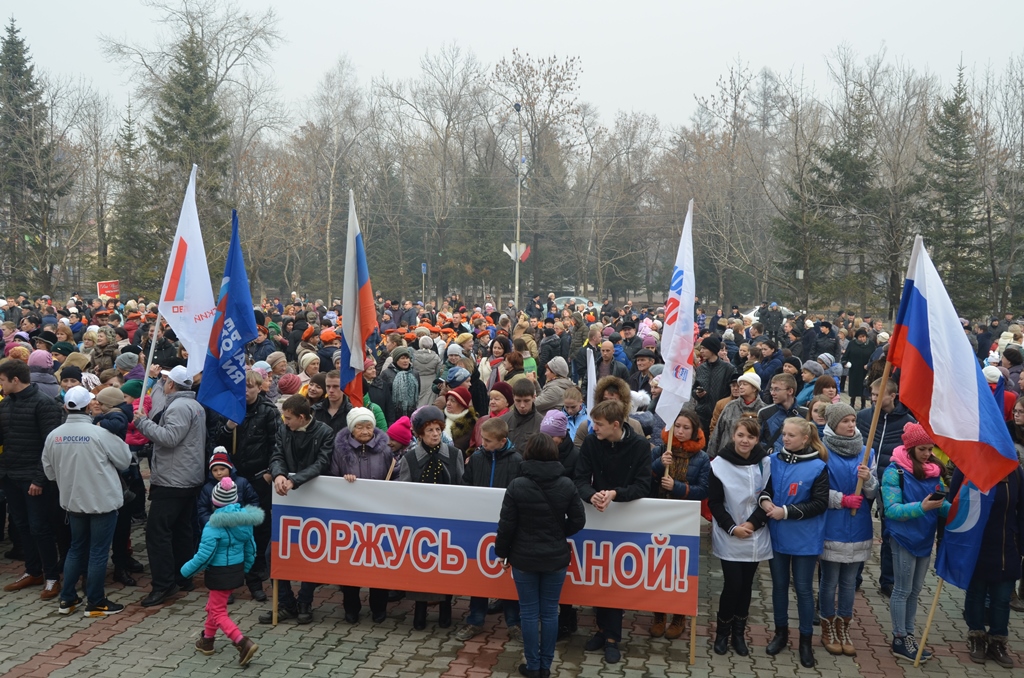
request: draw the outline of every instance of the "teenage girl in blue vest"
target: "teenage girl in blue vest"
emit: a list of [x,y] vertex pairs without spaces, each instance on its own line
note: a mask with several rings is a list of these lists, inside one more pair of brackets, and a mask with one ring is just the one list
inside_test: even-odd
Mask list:
[[815,425],[803,418],[791,417],[784,421],[781,433],[783,449],[771,456],[770,479],[759,497],[759,504],[768,516],[774,556],[769,562],[772,579],[772,597],[775,633],[766,650],[769,655],[776,655],[788,646],[789,632],[788,604],[791,575],[796,594],[799,622],[799,650],[801,664],[808,669],[816,665],[812,647],[814,611],[813,579],[818,557],[823,551],[825,532],[825,518],[829,497],[829,479],[826,464],[828,453],[818,436]]
[[[872,553],[873,528],[869,505],[864,499],[871,500],[877,495],[878,487],[873,454],[867,466],[863,464],[864,439],[856,427],[856,411],[846,403],[836,403],[827,406],[823,442],[828,450],[829,494],[829,509],[826,514],[825,542],[820,564],[821,570],[819,597],[822,643],[829,654],[855,656],[856,652],[849,633],[852,620],[857,576],[863,563],[868,560]],[[858,482],[863,485],[858,493]]]
[[[896,448],[882,479],[882,495],[885,516],[890,534],[895,576],[896,578],[890,602],[893,633],[891,652],[898,659],[914,662],[919,646],[915,638],[915,618],[919,597],[928,568],[936,535],[938,518],[946,514],[951,504],[939,495],[946,492],[941,476],[942,464],[932,455],[933,443],[921,424],[911,423],[905,426],[902,438],[904,445]],[[931,652],[925,651],[922,655],[922,660],[930,658]]]

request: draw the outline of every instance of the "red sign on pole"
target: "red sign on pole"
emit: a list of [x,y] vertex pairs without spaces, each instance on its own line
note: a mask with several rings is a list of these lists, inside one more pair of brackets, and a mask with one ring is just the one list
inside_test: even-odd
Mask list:
[[119,288],[119,280],[112,280],[110,281],[103,281],[97,282],[97,296],[112,298],[119,298],[120,293]]

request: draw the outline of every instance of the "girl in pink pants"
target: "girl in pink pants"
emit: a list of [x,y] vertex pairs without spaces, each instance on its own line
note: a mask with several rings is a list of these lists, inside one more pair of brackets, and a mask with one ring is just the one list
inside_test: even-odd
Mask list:
[[255,557],[253,527],[262,523],[264,515],[260,508],[252,506],[239,506],[237,488],[229,475],[217,480],[212,493],[212,505],[215,510],[204,528],[198,551],[194,557],[180,569],[183,577],[190,577],[200,570],[205,570],[205,584],[209,591],[209,598],[206,606],[207,618],[204,629],[195,645],[196,650],[206,655],[214,654],[214,639],[218,629],[222,630],[234,644],[239,653],[239,665],[247,665],[259,647],[244,635],[228,616],[227,602],[232,590],[243,585],[245,573],[252,567]]

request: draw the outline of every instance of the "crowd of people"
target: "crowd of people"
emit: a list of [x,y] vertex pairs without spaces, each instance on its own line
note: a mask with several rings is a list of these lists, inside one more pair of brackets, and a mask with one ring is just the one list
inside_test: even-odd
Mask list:
[[[566,540],[585,526],[584,502],[603,512],[614,504],[648,497],[702,501],[711,525],[711,550],[725,579],[716,614],[714,652],[748,655],[747,620],[758,563],[769,561],[775,632],[765,651],[774,656],[789,647],[791,589],[798,613],[797,645],[802,666],[814,666],[814,625],[828,654],[853,655],[854,598],[874,545],[873,513],[881,519],[880,594],[890,598],[892,654],[911,661],[918,652],[917,603],[944,515],[963,479],[900,401],[899,372],[882,380],[889,338],[883,322],[868,315],[785,316],[778,304],[765,302],[751,315],[695,307],[695,377],[691,399],[672,422],[660,419],[664,307],[555,301],[536,294],[523,306],[467,305],[456,295],[439,304],[377,299],[378,328],[366,344],[362,403],[350,403],[341,384],[340,303],[299,298],[264,300],[254,311],[259,336],[247,347],[245,418],[236,425],[195,400],[203,374],[188,375],[186,350],[145,299],[71,299],[66,304],[22,294],[0,301],[4,358],[0,365],[0,480],[12,548],[4,557],[24,560],[24,574],[3,588],[7,593],[36,587],[66,615],[84,604],[77,587],[84,578],[85,616],[104,616],[124,609],[103,591],[109,557],[115,581],[131,587],[144,565],[132,555],[131,524],[143,522],[151,588],[140,605],[154,607],[195,588],[194,574],[205,572],[208,620],[195,649],[212,655],[218,628],[234,643],[244,666],[258,649],[228,617],[236,589],[265,602],[273,499],[322,476],[503,488],[505,492],[495,550],[512,570],[519,601],[474,598],[454,637],[466,641],[480,634],[488,611],[502,611],[510,639],[524,642],[524,676],[548,676],[556,641],[577,632],[576,610],[557,601],[570,556]],[[1018,588],[1024,544],[1024,471],[1017,470],[997,485],[980,557],[963,605],[971,660],[1013,666],[1007,643],[1010,609],[1022,610]],[[1009,314],[982,326],[962,320],[1019,451],[1024,450],[1024,399],[1020,398],[1024,335]],[[452,626],[452,595],[372,589],[367,593],[372,622],[383,622],[389,605],[406,597],[413,601],[413,627],[424,630],[432,603],[441,629]],[[584,646],[614,664],[621,660],[622,609],[596,608],[597,628]],[[280,582],[279,617],[312,623],[315,582]],[[684,634],[687,618],[654,613],[649,634],[674,639]],[[360,621],[360,589],[343,586],[345,620]],[[596,364],[596,383],[588,384],[588,351]],[[879,421],[873,439],[866,441],[876,407]],[[594,409],[584,406],[592,389]]]

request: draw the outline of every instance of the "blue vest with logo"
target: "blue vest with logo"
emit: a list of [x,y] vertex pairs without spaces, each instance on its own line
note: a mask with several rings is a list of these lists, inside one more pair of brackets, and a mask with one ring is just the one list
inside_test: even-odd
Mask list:
[[[771,454],[771,480],[773,488],[772,502],[779,507],[804,502],[810,499],[812,487],[815,480],[826,466],[825,462],[818,458],[792,464],[779,460],[779,453]],[[769,525],[772,541],[773,550],[778,553],[801,556],[820,555],[823,550],[825,534],[826,517],[824,513],[815,517],[801,520],[770,520]]]
[[[849,508],[829,509],[826,513],[826,521],[825,540],[834,542],[851,543],[867,541],[873,539],[873,528],[869,503],[865,502],[855,516]],[[863,459],[861,455],[846,457],[830,452],[827,464],[829,476],[830,489],[838,491],[845,495],[855,493],[857,482],[857,468]]]
[[[905,521],[887,520],[886,524],[891,538],[916,557],[922,557],[930,555],[935,540],[939,510],[926,511],[924,516]],[[940,478],[917,479],[912,473],[907,473],[904,469],[897,467],[897,473],[901,472],[902,484],[902,504],[921,502],[935,491],[941,489]]]

